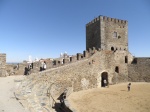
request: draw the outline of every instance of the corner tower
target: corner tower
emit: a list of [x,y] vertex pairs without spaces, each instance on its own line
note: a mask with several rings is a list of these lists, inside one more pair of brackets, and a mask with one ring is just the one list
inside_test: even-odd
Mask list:
[[86,49],[93,48],[93,47],[98,48],[100,48],[104,50],[113,50],[111,51],[118,50],[124,50],[128,51],[128,22],[126,20],[122,20],[108,17],[104,16],[99,16],[87,24],[86,25]]

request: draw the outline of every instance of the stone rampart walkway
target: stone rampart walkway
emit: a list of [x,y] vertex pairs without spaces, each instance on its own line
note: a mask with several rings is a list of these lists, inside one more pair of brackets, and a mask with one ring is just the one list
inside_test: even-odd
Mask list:
[[19,80],[23,78],[25,76],[10,76],[6,77],[0,77],[0,112],[30,112],[23,108],[23,106],[18,102],[20,101],[17,101],[14,95],[14,92],[17,88],[16,83],[17,85],[17,80]]

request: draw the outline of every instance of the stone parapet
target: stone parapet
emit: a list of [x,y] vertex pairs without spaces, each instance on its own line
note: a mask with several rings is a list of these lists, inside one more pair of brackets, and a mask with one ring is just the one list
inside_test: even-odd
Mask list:
[[85,25],[88,26],[101,20],[102,22],[102,20],[105,21],[113,22],[123,24],[127,24],[129,22],[127,20],[123,20],[114,18],[112,18],[105,16],[98,16],[98,17],[94,19]]

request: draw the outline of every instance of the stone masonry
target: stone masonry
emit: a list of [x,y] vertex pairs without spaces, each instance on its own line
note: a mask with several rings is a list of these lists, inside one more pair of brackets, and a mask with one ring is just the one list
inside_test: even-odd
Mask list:
[[[63,64],[58,60],[50,61],[46,61],[48,66],[52,64],[51,69],[37,73],[32,74],[27,77],[22,83],[22,84],[16,93],[16,97],[25,105],[22,101],[26,101],[28,105],[27,106],[29,110],[37,111],[41,111],[52,110],[53,103],[65,89],[71,88],[72,92],[93,88],[102,87],[104,86],[103,81],[105,78],[109,84],[114,84],[128,81],[128,64],[131,63],[132,57],[128,51],[128,47],[126,45],[127,41],[126,32],[127,25],[125,21],[121,22],[122,21],[107,21],[107,18],[103,17],[99,17],[102,21],[99,22],[104,24],[95,28],[96,32],[93,29],[93,25],[98,23],[93,23],[87,24],[87,49],[82,53],[84,54],[79,53],[75,56],[63,59]],[[33,72],[38,68],[39,71],[40,63],[33,63]],[[109,23],[113,25],[111,29],[107,28],[102,32],[101,31],[104,27],[108,27]],[[123,24],[126,28],[122,29],[118,29],[121,27],[117,24]],[[117,36],[113,38],[114,32]],[[18,68],[23,70],[23,66]],[[92,37],[93,31],[95,37]],[[120,47],[125,48],[127,49],[120,49]],[[105,34],[110,32],[110,35]],[[106,44],[111,45],[109,46],[105,46]],[[90,43],[95,42],[94,45]],[[117,42],[114,45],[113,42]],[[113,35],[110,37],[111,33]],[[50,97],[48,97],[50,93]]]
[[[124,53],[125,56],[126,51],[118,52],[103,50],[101,51],[97,51],[89,58],[84,58],[80,60],[73,63],[67,64],[66,65],[40,72],[41,73],[35,73],[28,76],[22,83],[22,84],[16,93],[16,97],[21,101],[26,99],[29,105],[28,108],[31,109],[31,108],[36,110],[34,111],[38,111],[39,108],[43,112],[45,108],[50,110],[52,106],[52,102],[51,102],[54,97],[55,101],[63,91],[69,88],[72,88],[72,92],[94,88],[101,87],[102,85],[102,76],[103,72],[107,72],[108,74],[108,80],[110,84],[115,84],[120,82],[124,82],[128,81],[128,74],[127,67],[123,66],[119,66],[123,68],[121,68],[119,73],[115,72],[116,64],[120,62],[126,64],[124,65],[128,65],[122,61],[125,57],[117,57],[121,54]],[[47,96],[47,92],[50,87],[50,92],[53,97],[49,103],[49,97]],[[35,105],[35,108],[37,104],[38,105],[38,109],[33,108]],[[109,65],[111,64],[112,66]]]
[[129,76],[128,80],[130,81],[139,82],[150,82],[150,56],[149,58],[147,57],[141,58],[143,57],[135,57],[132,62],[132,63],[128,65],[128,70],[129,68],[128,73],[128,78]]
[[93,48],[91,47],[100,48],[104,50],[128,50],[128,22],[126,20],[122,20],[108,17],[104,16],[100,16],[89,22],[86,26],[86,49]]
[[0,55],[0,77],[7,76],[6,67],[6,54],[2,53]]
[[[145,81],[150,82],[150,73],[149,69],[150,65],[150,58],[137,58],[133,57],[131,53],[128,50],[128,21],[124,20],[117,19],[104,16],[99,16],[87,24],[86,25],[86,50],[81,53],[77,53],[77,54],[60,60],[58,59],[51,60],[49,59],[45,59],[47,66],[47,70],[39,72],[41,64],[41,62],[34,62],[32,67],[31,74],[24,79],[21,83],[18,89],[15,93],[17,99],[26,107],[32,112],[37,112],[42,111],[40,112],[54,111],[53,109],[54,103],[56,103],[58,98],[62,92],[67,91],[67,96],[72,92],[84,90],[94,88],[101,87],[105,87],[104,80],[108,81],[107,82],[107,86],[118,83],[132,81]],[[26,63],[20,63],[18,67],[18,71],[23,74],[24,68],[29,65]]]

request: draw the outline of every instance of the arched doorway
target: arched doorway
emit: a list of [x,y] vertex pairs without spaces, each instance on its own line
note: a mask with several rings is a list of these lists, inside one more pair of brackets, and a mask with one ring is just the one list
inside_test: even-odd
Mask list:
[[103,72],[101,75],[101,87],[105,87],[104,81],[105,79],[107,83],[106,84],[107,87],[108,83],[108,73],[107,72]]
[[111,47],[111,51],[114,51],[114,47]]

